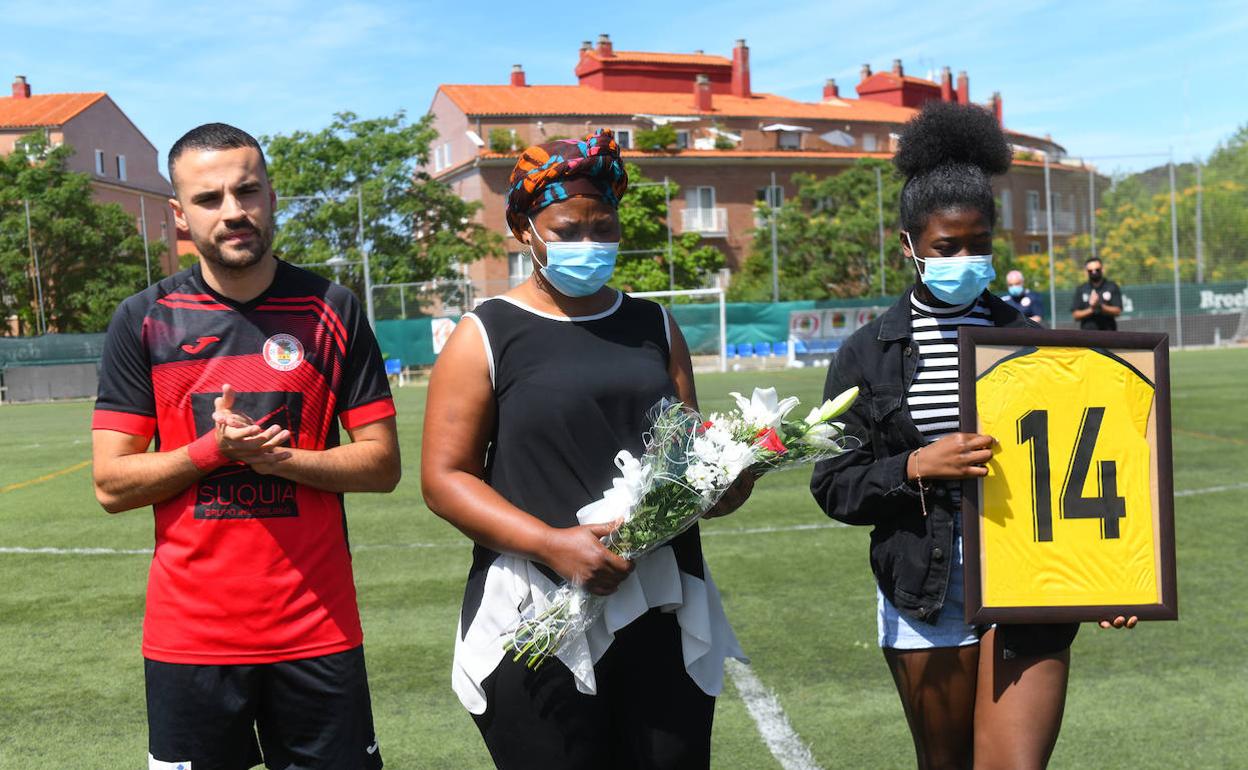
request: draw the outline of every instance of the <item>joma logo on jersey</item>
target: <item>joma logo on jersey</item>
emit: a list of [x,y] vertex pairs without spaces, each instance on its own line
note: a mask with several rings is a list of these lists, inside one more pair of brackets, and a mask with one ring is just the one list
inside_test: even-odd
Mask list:
[[279,371],[291,371],[300,365],[306,356],[302,343],[294,336],[282,333],[274,335],[267,339],[262,346],[262,355],[267,364],[272,368]]
[[185,352],[192,355],[198,354],[211,345],[220,341],[220,338],[215,336],[200,336],[193,344],[189,343],[181,345],[181,349]]

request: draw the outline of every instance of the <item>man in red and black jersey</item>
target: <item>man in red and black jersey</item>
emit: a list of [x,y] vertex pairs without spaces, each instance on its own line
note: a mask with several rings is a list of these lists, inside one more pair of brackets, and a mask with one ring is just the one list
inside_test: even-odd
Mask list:
[[[356,299],[347,289],[273,257],[274,197],[259,144],[249,134],[222,124],[207,124],[184,135],[168,154],[177,223],[188,230],[202,256],[198,264],[123,301],[109,326],[93,423],[96,498],[111,513],[154,504],[156,546],[149,577],[143,635],[149,729],[149,767],[234,770],[253,767],[371,770],[382,766],[373,727],[342,495],[346,492],[389,492],[401,477],[395,414],[377,343]],[[352,441],[340,445],[338,422]]]

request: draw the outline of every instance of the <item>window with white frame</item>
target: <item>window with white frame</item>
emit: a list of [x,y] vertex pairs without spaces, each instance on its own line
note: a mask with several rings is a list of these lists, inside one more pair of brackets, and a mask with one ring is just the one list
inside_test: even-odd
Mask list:
[[690,132],[684,129],[680,129],[676,131],[677,140],[676,144],[679,149],[688,149],[690,145]]
[[443,168],[449,168],[451,165],[451,144],[448,142],[442,146],[443,153]]
[[1041,215],[1040,202],[1040,192],[1036,190],[1028,190],[1026,193],[1026,205],[1027,227],[1034,230],[1039,227],[1039,220]]
[[1000,216],[1001,228],[1005,230],[1013,230],[1012,191],[1009,189],[1003,189],[1000,198],[1001,214]]
[[509,254],[509,285],[513,287],[517,286],[525,281],[533,273],[533,266],[532,261],[528,252],[514,252]]
[[95,167],[95,172],[97,176],[105,176],[105,154],[103,150],[97,149],[94,151]]
[[686,188],[686,213],[684,217],[684,229],[688,231],[708,233],[722,229],[722,224],[717,227],[715,205],[716,201],[715,188],[711,186],[693,186]]
[[878,146],[877,141],[877,136],[873,133],[864,133],[862,136],[862,146],[864,151],[869,152],[875,152]]
[[1042,252],[1042,247],[1040,243],[1035,241],[1031,241],[1029,245],[1029,252],[1032,254],[1038,254]]
[[116,155],[116,162],[117,178],[122,181],[127,181],[126,158],[124,155]]
[[621,128],[615,130],[616,139],[621,149],[631,149],[631,145],[632,129]]
[[769,206],[773,208],[777,208],[783,205],[784,199],[784,189],[781,185],[769,186],[758,188],[756,192],[756,201],[764,202]]
[[715,188],[712,186],[695,186],[687,188],[686,197],[687,207],[691,209],[710,210],[715,207]]
[[[771,186],[770,185],[756,189],[756,201],[764,203],[773,208],[778,208],[784,204],[784,191],[783,187],[779,185]],[[755,210],[754,223],[756,228],[760,228],[766,223],[766,219],[762,212],[757,209]]]
[[780,149],[801,149],[801,133],[794,131],[778,131],[778,145]]

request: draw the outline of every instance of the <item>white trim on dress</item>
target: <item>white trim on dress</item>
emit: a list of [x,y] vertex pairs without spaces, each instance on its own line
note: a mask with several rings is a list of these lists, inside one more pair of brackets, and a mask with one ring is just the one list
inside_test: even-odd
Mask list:
[[662,314],[664,329],[669,355],[671,352],[671,328],[670,315],[663,304],[657,304]]
[[492,389],[495,389],[495,363],[488,334],[482,321],[474,312],[468,312],[464,314],[464,318],[470,318],[477,325],[484,347],[485,355],[488,363],[489,373]]
[[568,317],[549,314],[534,308],[513,297],[502,295],[493,298],[507,302],[534,315],[551,320],[566,322],[583,322],[599,320],[613,314],[620,308],[624,296],[623,292],[617,291],[616,301],[607,309],[594,315]]

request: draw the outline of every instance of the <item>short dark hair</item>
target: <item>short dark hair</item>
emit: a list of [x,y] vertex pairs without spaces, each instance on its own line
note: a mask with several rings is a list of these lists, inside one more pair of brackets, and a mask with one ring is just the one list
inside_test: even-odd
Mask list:
[[174,178],[174,167],[179,157],[188,150],[222,150],[249,147],[253,148],[259,153],[262,166],[267,174],[267,165],[262,148],[255,138],[239,128],[223,123],[207,123],[192,129],[186,133],[174,143],[168,154],[167,167],[170,181],[176,189]]
[[1085,268],[1089,264],[1093,262],[1102,262],[1101,258],[1094,256],[1090,256],[1085,261]]
[[1011,165],[1012,151],[999,122],[993,114],[980,106],[935,101],[926,103],[921,111],[902,128],[894,164],[906,180],[900,196],[900,216],[902,228],[917,238],[932,213],[953,208],[966,208],[980,211],[991,225],[995,225],[996,206],[990,181],[991,176],[1005,173]]

